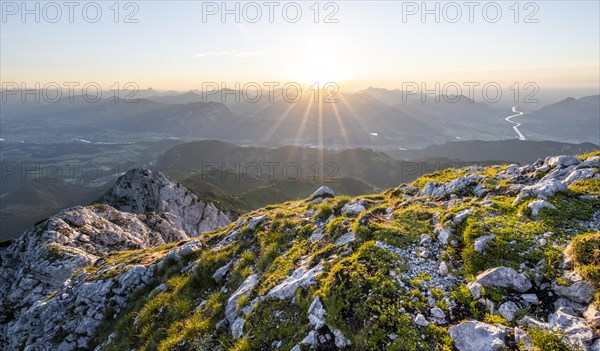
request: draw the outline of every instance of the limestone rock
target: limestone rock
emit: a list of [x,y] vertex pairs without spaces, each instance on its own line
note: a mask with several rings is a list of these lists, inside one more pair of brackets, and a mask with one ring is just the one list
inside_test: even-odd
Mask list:
[[523,187],[518,195],[517,200],[529,197],[536,197],[540,199],[546,199],[554,195],[558,192],[566,190],[567,186],[562,182],[558,180],[554,179],[549,179],[545,180],[542,180],[535,184],[528,186]]
[[449,328],[449,333],[454,342],[456,348],[460,351],[500,351],[506,347],[505,339],[506,337],[506,332],[499,327],[476,321],[468,321],[453,327]]
[[440,275],[444,276],[448,275],[449,271],[446,262],[442,261],[443,262],[440,262],[439,268],[438,270]]
[[439,198],[441,198],[450,194],[465,191],[467,187],[474,185],[484,177],[474,173],[470,173],[464,176],[453,180],[445,184],[439,184],[435,182],[429,182],[425,184],[425,185],[419,194],[421,196],[429,196]]
[[475,282],[483,286],[488,286],[509,289],[521,292],[525,292],[531,289],[532,285],[529,279],[525,274],[517,273],[514,269],[506,267],[498,267],[487,270],[477,276]]
[[335,343],[336,347],[340,348],[344,348],[353,344],[352,343],[348,338],[347,339],[344,335],[339,329],[334,328],[332,331],[335,337]]
[[570,344],[584,349],[588,348],[592,343],[592,341],[595,337],[593,330],[586,324],[584,320],[575,316],[569,314],[561,308],[553,314],[548,317],[548,324],[557,327],[564,335],[564,340]]
[[309,199],[312,199],[320,197],[334,197],[335,195],[334,191],[328,187],[326,186],[322,186],[319,188],[313,193],[309,196]]
[[343,206],[341,212],[350,215],[356,215],[366,210],[364,206],[359,203],[356,203],[352,204],[347,204]]
[[517,310],[518,312],[518,307],[514,302],[510,301],[504,303],[499,307],[498,311],[500,315],[508,321],[510,322],[514,320],[516,316]]
[[309,323],[313,326],[315,330],[321,329],[325,324],[325,311],[319,297],[316,296],[310,306],[308,312],[309,319]]
[[556,207],[550,203],[544,200],[536,200],[528,204],[528,208],[532,209],[531,210],[531,214],[533,217],[537,217],[541,209],[545,208],[556,209]]
[[482,253],[484,252],[485,248],[490,241],[495,239],[497,235],[493,234],[489,234],[491,235],[487,235],[476,238],[474,242],[474,247],[475,251]]
[[526,333],[524,330],[518,327],[515,327],[513,331],[515,337],[515,341],[516,343],[520,343],[524,345],[526,351],[532,351],[535,349],[532,340]]
[[594,287],[587,283],[583,281],[578,281],[573,284],[568,286],[564,286],[553,283],[552,288],[555,293],[559,296],[564,297],[575,302],[582,303],[589,303],[592,299],[595,291]]
[[347,233],[338,238],[334,243],[335,246],[340,246],[347,245],[355,241],[356,237],[354,233],[350,232],[351,233]]
[[591,327],[598,329],[600,328],[600,313],[594,304],[590,304],[583,314],[583,315]]
[[560,155],[562,156],[558,156],[550,157],[548,161],[547,160],[547,165],[551,167],[567,167],[572,165],[576,165],[580,163],[580,161],[577,157],[573,156]]
[[254,274],[248,276],[245,280],[240,286],[229,298],[226,305],[225,312],[225,318],[230,322],[230,328],[233,338],[240,338],[243,332],[243,327],[244,323],[242,317],[242,320],[238,320],[238,315],[239,311],[238,302],[241,297],[246,296],[251,292],[254,287],[258,282],[258,275]]
[[229,215],[218,210],[213,204],[201,202],[198,197],[180,185],[169,179],[161,173],[139,168],[130,170],[118,179],[114,187],[101,199],[102,203],[111,205],[120,211],[141,214],[154,212],[169,213],[180,219],[181,228],[192,237],[204,232],[220,228],[230,223],[231,219]]
[[446,317],[446,315],[442,309],[437,307],[434,308],[430,310],[431,314],[433,317],[442,319]]
[[323,271],[323,266],[319,264],[311,269],[307,269],[304,265],[298,268],[288,277],[282,282],[270,290],[265,297],[266,298],[275,297],[281,299],[291,299],[294,295],[298,287],[306,287],[315,283],[315,277]]
[[419,326],[423,326],[424,327],[429,325],[429,321],[421,314],[417,314],[417,315],[414,320],[415,324]]

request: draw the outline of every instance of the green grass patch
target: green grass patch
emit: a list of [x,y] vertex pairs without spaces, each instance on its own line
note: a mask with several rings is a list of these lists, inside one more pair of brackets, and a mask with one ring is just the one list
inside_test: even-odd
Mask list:
[[596,287],[600,287],[600,232],[593,234],[591,233],[580,235],[574,238],[572,242],[569,254],[573,257],[576,269],[581,273],[583,277],[593,283]]
[[536,328],[528,329],[528,334],[531,338],[533,343],[539,350],[548,351],[572,351],[572,348],[565,344],[562,340],[562,335],[559,333],[551,331]]
[[309,330],[306,310],[302,309],[297,305],[293,305],[288,301],[276,299],[259,302],[255,307],[247,320],[245,328],[247,330],[250,349],[255,350],[270,350],[273,342],[279,340],[283,341],[282,349],[286,350],[290,349],[304,338]]

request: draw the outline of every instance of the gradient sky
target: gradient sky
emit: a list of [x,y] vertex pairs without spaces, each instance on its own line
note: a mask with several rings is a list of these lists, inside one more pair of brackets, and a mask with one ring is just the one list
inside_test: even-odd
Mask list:
[[[87,23],[81,14],[81,6],[75,9],[74,23],[69,23],[67,9],[63,7],[63,17],[56,23],[35,23],[32,15],[23,23],[18,15],[8,15],[1,23],[1,82],[97,82],[104,86],[132,81],[145,88],[185,90],[201,88],[203,82],[225,82],[232,87],[233,82],[298,81],[335,81],[348,90],[373,86],[400,89],[402,82],[494,81],[509,86],[509,82],[535,82],[544,87],[575,87],[598,88],[600,79],[600,1],[587,1],[538,1],[537,23],[523,23],[524,16],[534,8],[524,9],[525,2],[520,2],[520,22],[514,23],[513,1],[498,3],[504,12],[497,23],[488,23],[482,15],[482,6],[490,2],[480,2],[474,13],[474,23],[469,23],[468,8],[461,5],[462,16],[458,23],[450,23],[443,18],[437,24],[431,14],[423,24],[418,14],[411,16],[403,23],[403,3],[388,1],[338,1],[337,23],[323,23],[325,1],[320,3],[321,23],[313,23],[312,1],[300,3],[304,14],[297,23],[287,23],[280,12],[284,2],[275,8],[274,23],[269,23],[266,6],[261,6],[263,17],[255,24],[243,19],[237,24],[231,14],[224,24],[216,14],[203,23],[203,3],[199,1],[138,1],[137,23],[114,23],[110,7],[114,1],[100,2],[103,12],[98,23]],[[120,22],[127,12],[121,3]],[[3,16],[6,16],[7,1],[2,1]]]

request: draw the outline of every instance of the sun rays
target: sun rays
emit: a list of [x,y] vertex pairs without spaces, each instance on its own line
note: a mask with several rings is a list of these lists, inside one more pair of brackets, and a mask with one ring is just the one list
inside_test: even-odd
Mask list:
[[[312,146],[316,151],[316,160],[321,180],[324,166],[324,149],[337,148],[343,149],[351,145],[351,138],[361,134],[368,138],[373,130],[352,104],[353,100],[343,94],[338,94],[335,102],[325,102],[323,98],[325,91],[320,91],[318,97],[306,96],[294,102],[287,101],[281,97],[260,107],[256,113],[258,117],[267,112],[274,118],[271,124],[260,141],[269,142],[273,135],[285,134],[289,140],[289,144],[297,146]],[[296,161],[298,149],[292,147],[287,157],[288,162]],[[356,154],[352,153],[352,157],[356,167],[360,167],[360,160],[356,159]]]

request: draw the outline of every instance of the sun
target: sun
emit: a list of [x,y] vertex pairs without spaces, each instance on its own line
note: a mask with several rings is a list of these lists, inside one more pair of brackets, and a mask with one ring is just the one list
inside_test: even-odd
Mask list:
[[291,75],[294,80],[301,83],[310,84],[318,83],[321,87],[322,86],[328,83],[339,83],[348,79],[348,73],[343,69],[342,64],[334,60],[329,59],[330,56],[315,55],[305,58],[299,62],[298,66],[294,67],[294,71]]
[[350,63],[351,61],[350,57],[346,57],[339,49],[326,43],[312,43],[303,46],[301,50],[297,51],[292,64],[289,75],[291,79],[297,82],[311,85],[316,83],[322,86],[328,83],[340,83],[349,79],[351,75]]

